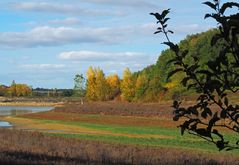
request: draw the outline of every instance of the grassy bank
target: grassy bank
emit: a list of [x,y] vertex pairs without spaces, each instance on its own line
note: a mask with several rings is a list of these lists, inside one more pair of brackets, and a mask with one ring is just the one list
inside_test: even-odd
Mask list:
[[[206,152],[219,153],[214,145],[192,135],[186,134],[183,136],[180,135],[180,131],[175,125],[177,124],[172,121],[165,118],[154,118],[152,123],[146,126],[138,125],[137,122],[150,120],[148,118],[138,117],[122,117],[102,115],[85,115],[81,114],[79,119],[70,121],[71,117],[67,114],[62,113],[61,115],[65,117],[63,120],[46,119],[47,114],[53,116],[54,112],[44,112],[42,113],[29,115],[25,115],[25,117],[8,117],[4,119],[14,124],[19,129],[36,130],[48,133],[48,135],[55,136],[59,136],[69,138],[74,138],[106,142],[110,142],[124,144],[133,144],[145,146],[165,147],[190,149]],[[225,135],[228,139],[232,141],[236,141],[236,135],[226,133]],[[234,151],[224,153],[239,154],[238,150],[232,150]],[[121,121],[124,120],[124,125],[121,125],[120,122],[116,122],[117,120]],[[107,118],[113,118],[114,122],[107,120]],[[157,123],[164,123],[164,125],[157,125]],[[95,119],[95,122],[89,122],[93,120],[91,119]],[[74,114],[75,118],[78,115]]]

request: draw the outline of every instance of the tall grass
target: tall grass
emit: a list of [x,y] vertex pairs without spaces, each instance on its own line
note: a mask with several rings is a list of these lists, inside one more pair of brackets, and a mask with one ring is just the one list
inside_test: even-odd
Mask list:
[[238,163],[239,159],[228,155],[217,156],[212,154],[199,154],[195,152],[193,153],[189,151],[169,148],[156,148],[148,146],[127,145],[112,143],[103,143],[100,141],[96,141],[80,140],[72,138],[54,137],[48,136],[41,133],[35,132],[0,129],[0,163],[3,164],[71,164],[108,165],[121,165],[131,165],[129,164],[140,165],[177,164],[233,164]]

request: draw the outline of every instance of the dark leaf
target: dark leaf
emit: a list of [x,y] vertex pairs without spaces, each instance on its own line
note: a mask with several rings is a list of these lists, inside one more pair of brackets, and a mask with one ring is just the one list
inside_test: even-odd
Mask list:
[[192,83],[194,84],[189,84],[187,88],[189,91],[189,89],[197,87],[197,83]]
[[154,32],[154,34],[161,33],[163,31],[161,30]]
[[225,140],[223,139],[223,135],[218,132],[218,130],[214,129],[212,133],[216,134],[217,136],[221,138],[221,140]]
[[164,24],[171,18],[166,18],[163,20],[163,24]]
[[210,132],[205,129],[201,128],[197,129],[196,128],[196,133],[202,136],[206,137],[210,137],[211,139],[211,135]]
[[228,8],[232,8],[234,6],[239,8],[239,4],[234,2],[227,2],[223,4],[220,10],[220,13],[223,14],[224,14],[225,10]]
[[233,130],[237,132],[239,132],[239,127],[237,126],[233,126]]
[[191,130],[195,131],[197,128],[197,124],[199,123],[194,123],[196,124],[191,125],[190,130]]
[[207,118],[207,114],[204,110],[201,114],[201,117],[206,118]]
[[168,10],[164,10],[161,15],[163,17],[161,18],[165,18],[170,11],[170,9],[166,9]]
[[238,142],[237,140],[236,145],[239,145],[239,141]]
[[175,100],[173,103],[173,107],[176,109],[178,109],[180,105],[180,102],[179,102]]
[[178,68],[174,70],[169,73],[168,74],[168,78],[172,77],[173,75],[181,71],[183,71],[183,69],[182,68]]
[[217,141],[216,145],[219,150],[220,151],[224,149],[225,147],[224,141],[220,140],[221,141]]
[[167,31],[173,34],[174,32],[170,30]]
[[209,121],[208,125],[207,130],[211,132],[211,130],[215,123],[221,119],[218,117],[218,113],[216,112],[211,120]]
[[227,117],[227,111],[226,110],[222,110],[220,116],[223,120],[224,119]]
[[183,135],[185,130],[190,128],[189,127],[189,126],[192,121],[185,121],[181,126],[180,124],[181,130],[181,135]]
[[216,34],[212,37],[211,42],[211,46],[214,46],[217,42],[219,39],[220,39],[224,37],[220,34]]
[[183,135],[186,128],[183,126],[181,126],[181,135]]
[[207,14],[204,16],[204,20],[205,19],[212,16],[211,14]]
[[164,23],[163,28],[166,28],[167,26],[167,24],[165,24]]
[[216,5],[208,1],[206,2],[202,3],[210,7],[215,10],[216,10]]
[[162,19],[161,15],[158,13],[150,13],[150,15],[154,15],[155,16],[157,20],[161,21]]
[[185,57],[188,53],[189,51],[188,50],[184,50],[182,53],[182,57]]
[[166,65],[168,65],[178,60],[176,59],[172,59],[168,61],[167,61]]
[[231,147],[230,147],[226,149],[226,151],[230,151],[234,149]]
[[178,45],[174,44],[171,42],[163,42],[163,44],[168,45],[172,51],[173,49],[174,52],[178,52],[179,50],[179,49]]
[[178,121],[180,116],[179,115],[175,115],[173,118],[174,121]]
[[235,117],[235,121],[238,121],[239,117],[239,115],[238,113]]
[[183,78],[183,80],[181,82],[182,85],[186,87],[187,83],[191,78],[192,77],[187,77]]
[[224,100],[224,104],[228,107],[229,102],[227,97],[225,97]]
[[206,111],[206,113],[210,116],[212,116],[212,112],[210,108],[206,107],[205,107],[204,111]]
[[226,92],[225,94],[224,92],[221,96],[221,98],[223,98],[227,96]]

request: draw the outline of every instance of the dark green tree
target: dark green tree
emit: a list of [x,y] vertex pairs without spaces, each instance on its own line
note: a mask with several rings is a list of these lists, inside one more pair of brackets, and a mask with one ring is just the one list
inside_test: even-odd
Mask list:
[[80,97],[81,103],[82,105],[83,103],[83,98],[85,95],[85,79],[83,75],[84,74],[76,74],[74,80],[74,88],[73,90],[74,96]]
[[[208,1],[203,3],[211,8],[215,12],[205,15],[205,18],[213,18],[218,23],[217,32],[211,37],[211,44],[207,46],[211,48],[215,47],[219,48],[219,52],[215,54],[214,58],[210,59],[203,68],[200,64],[198,54],[203,53],[204,52],[195,52],[193,56],[188,60],[189,49],[182,49],[176,44],[170,41],[169,37],[169,33],[174,33],[170,30],[167,30],[167,22],[169,19],[167,16],[171,9],[165,10],[161,13],[150,13],[154,15],[160,25],[155,33],[163,33],[166,37],[167,42],[162,43],[169,46],[174,53],[174,57],[167,63],[174,63],[175,69],[168,74],[168,78],[179,72],[183,72],[185,75],[181,82],[184,86],[190,89],[192,88],[200,94],[194,105],[187,107],[182,107],[180,101],[174,101],[173,105],[174,111],[174,120],[184,119],[182,124],[180,125],[182,136],[186,130],[191,134],[195,135],[215,144],[219,150],[229,150],[238,148],[239,141],[228,141],[223,134],[218,128],[224,128],[236,133],[239,133],[239,105],[232,102],[228,96],[229,92],[234,93],[238,93],[239,89],[239,11],[238,13],[239,4],[234,2],[226,2],[221,4],[219,0],[213,0],[212,2]],[[230,8],[237,8],[234,10],[227,12]],[[231,13],[228,15],[224,14],[226,13]]]

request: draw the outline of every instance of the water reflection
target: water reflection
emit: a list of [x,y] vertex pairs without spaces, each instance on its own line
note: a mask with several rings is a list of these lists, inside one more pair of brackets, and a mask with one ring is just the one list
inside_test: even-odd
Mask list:
[[0,116],[7,116],[20,115],[30,113],[37,112],[48,111],[54,108],[52,107],[42,107],[26,106],[28,107],[24,106],[0,106]]
[[12,126],[9,122],[1,121],[0,122],[0,127],[12,127]]
[[[47,106],[42,107],[38,106],[39,107],[29,106],[0,106],[0,116],[12,116],[25,114],[30,113],[46,111],[52,110],[55,107],[45,107]],[[0,127],[12,127],[12,126],[9,122],[1,121],[0,122]]]

